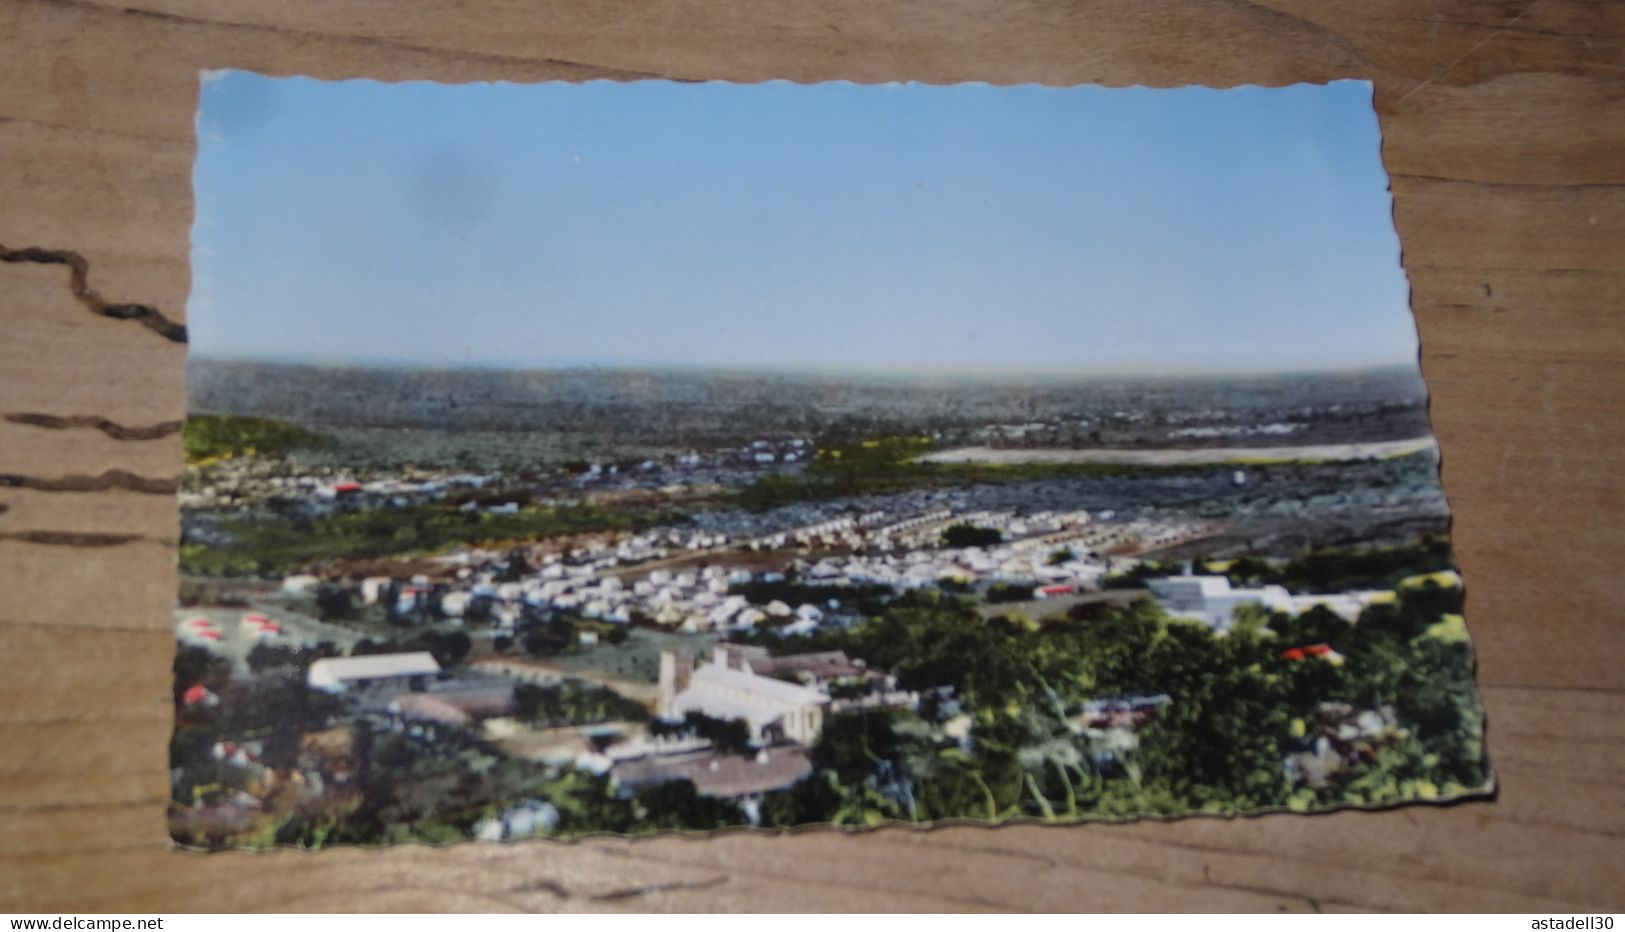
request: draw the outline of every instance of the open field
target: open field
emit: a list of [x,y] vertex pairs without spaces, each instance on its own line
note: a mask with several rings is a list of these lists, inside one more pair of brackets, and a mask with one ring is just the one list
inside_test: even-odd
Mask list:
[[[213,622],[220,639],[206,644],[211,651],[230,659],[238,672],[247,671],[247,655],[259,644],[285,645],[314,644],[329,642],[344,650],[350,649],[362,638],[362,634],[351,628],[322,621],[279,604],[256,603],[243,607],[211,606],[177,608],[175,614],[176,637],[184,643],[204,644],[198,629],[189,623],[195,619],[206,619]],[[262,640],[243,626],[240,619],[247,613],[259,613],[267,616],[282,628],[282,635]]]
[[1005,465],[1028,464],[1084,464],[1162,466],[1302,462],[1324,462],[1397,457],[1437,449],[1437,442],[1431,436],[1409,440],[1288,446],[1233,448],[1133,450],[1127,449],[1013,449],[982,447],[967,447],[945,450],[918,457],[917,462],[941,464],[982,463]]

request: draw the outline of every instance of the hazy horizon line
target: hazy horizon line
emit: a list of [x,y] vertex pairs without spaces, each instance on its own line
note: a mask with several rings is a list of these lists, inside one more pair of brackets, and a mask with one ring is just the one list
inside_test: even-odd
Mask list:
[[186,361],[338,369],[444,372],[484,371],[489,372],[601,372],[763,374],[815,376],[845,376],[984,379],[1016,376],[1049,380],[1105,378],[1158,378],[1337,376],[1407,368],[1421,380],[1419,359],[1405,358],[1376,362],[1262,369],[1248,366],[1175,366],[1163,368],[1124,364],[1067,368],[1048,366],[1025,367],[1014,365],[923,365],[807,364],[799,365],[660,362],[629,360],[473,360],[457,363],[382,357],[343,358],[201,351],[193,350]]

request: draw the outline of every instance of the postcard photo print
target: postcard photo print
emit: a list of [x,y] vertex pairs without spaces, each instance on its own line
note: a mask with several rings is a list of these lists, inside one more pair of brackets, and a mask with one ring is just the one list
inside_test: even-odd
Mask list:
[[272,78],[232,70],[203,74],[197,160],[169,823],[177,843],[207,849],[788,828],[1090,820],[1377,807],[1479,796],[1492,790],[1484,727],[1370,87],[1362,82],[1232,89],[633,82],[453,85]]

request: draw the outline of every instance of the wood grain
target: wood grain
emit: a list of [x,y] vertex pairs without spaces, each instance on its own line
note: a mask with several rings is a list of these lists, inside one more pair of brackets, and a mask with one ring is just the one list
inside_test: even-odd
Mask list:
[[[1265,85],[1355,77],[1373,81],[1456,530],[1501,792],[1497,800],[1437,808],[1055,828],[1031,826],[675,838],[201,856],[171,850],[164,826],[176,516],[172,497],[119,487],[98,491],[0,490],[0,909],[21,911],[354,910],[1619,910],[1625,907],[1625,691],[1622,680],[1625,429],[1625,3],[1576,0],[1372,0],[1356,4],[1228,0],[1136,2],[777,0],[437,3],[0,0],[0,245],[70,249],[87,258],[89,282],[109,302],[142,303],[184,320],[197,70],[230,66],[277,74],[456,81],[672,77],[690,79]],[[2,417],[27,413],[149,426],[182,417],[184,348],[135,323],[92,315],[68,288],[64,267],[0,264],[0,472],[48,480],[121,471],[160,480],[180,472],[178,438],[118,439],[94,427],[48,427]]]

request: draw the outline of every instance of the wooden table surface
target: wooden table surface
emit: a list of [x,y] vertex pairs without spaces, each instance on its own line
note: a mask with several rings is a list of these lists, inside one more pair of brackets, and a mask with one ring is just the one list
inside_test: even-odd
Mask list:
[[[85,258],[83,287],[70,266],[26,260],[0,264],[0,792],[0,911],[467,910],[1625,910],[1625,693],[1621,687],[1625,585],[1620,473],[1625,459],[1625,3],[1578,0],[1033,2],[1029,0],[772,0],[441,3],[157,0],[0,0],[0,245],[70,250]],[[1500,797],[1447,807],[1054,828],[1023,826],[673,838],[201,856],[172,850],[165,829],[179,442],[185,347],[150,322],[184,319],[198,70],[228,66],[275,74],[456,81],[641,78],[1238,85],[1362,78],[1373,81],[1462,563]]]

